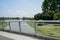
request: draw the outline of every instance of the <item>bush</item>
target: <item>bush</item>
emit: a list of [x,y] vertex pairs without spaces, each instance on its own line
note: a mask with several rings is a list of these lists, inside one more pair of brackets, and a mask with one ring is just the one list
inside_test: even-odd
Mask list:
[[42,19],[42,15],[43,14],[39,13],[35,15],[34,14],[34,19],[37,20],[41,20]]
[[43,13],[43,20],[53,20],[54,17],[53,17],[55,13],[54,11],[50,11]]
[[54,15],[54,20],[60,20],[60,12],[56,13]]
[[50,11],[43,13],[39,13],[35,15],[34,14],[34,19],[37,20],[53,20],[53,17],[55,13],[56,12],[52,11],[48,10]]

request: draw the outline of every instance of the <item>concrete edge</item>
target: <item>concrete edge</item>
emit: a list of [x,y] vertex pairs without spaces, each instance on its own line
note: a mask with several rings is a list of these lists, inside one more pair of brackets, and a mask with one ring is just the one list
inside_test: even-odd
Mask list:
[[60,40],[60,38],[53,38],[44,36],[40,36],[32,34],[24,33],[20,32],[22,33],[13,31],[5,30],[0,30],[0,31],[12,33],[16,34],[21,35],[27,36],[35,38],[46,40]]

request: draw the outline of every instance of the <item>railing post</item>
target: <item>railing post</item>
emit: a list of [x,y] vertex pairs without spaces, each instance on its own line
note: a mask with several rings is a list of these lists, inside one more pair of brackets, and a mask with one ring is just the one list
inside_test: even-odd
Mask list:
[[4,30],[4,22],[2,22],[2,30]]
[[21,22],[19,20],[19,30],[21,33]]
[[9,21],[9,29],[11,32],[11,26]]
[[35,32],[35,36],[37,34],[36,23],[34,20],[34,24]]

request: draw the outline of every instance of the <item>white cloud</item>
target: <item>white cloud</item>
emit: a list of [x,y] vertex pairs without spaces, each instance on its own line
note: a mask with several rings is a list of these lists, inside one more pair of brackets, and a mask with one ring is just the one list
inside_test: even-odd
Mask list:
[[37,13],[41,11],[39,10],[35,8],[35,9],[30,10],[32,9],[28,10],[30,9],[14,9],[16,10],[12,9],[9,9],[7,13],[7,17],[10,17],[8,16],[13,17],[32,17]]
[[25,17],[30,15],[28,11],[24,10],[16,10],[16,15],[21,17]]

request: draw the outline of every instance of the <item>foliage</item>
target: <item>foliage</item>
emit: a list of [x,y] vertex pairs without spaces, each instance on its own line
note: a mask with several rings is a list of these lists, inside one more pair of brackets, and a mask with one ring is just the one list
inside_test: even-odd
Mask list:
[[34,20],[34,18],[26,17],[21,18],[24,20]]
[[35,15],[34,14],[34,19],[37,20],[41,20],[39,19],[46,20],[60,20],[60,0],[44,0],[43,4],[42,5],[43,14],[42,12],[41,14],[39,13]]
[[56,13],[54,15],[54,20],[60,20],[60,12]]
[[5,20],[16,19],[21,19],[17,17],[13,18],[15,17],[6,17],[8,18],[4,17],[0,17],[0,20]]
[[43,13],[39,13],[35,15],[34,14],[34,19],[37,20],[42,20],[40,19],[45,20],[53,20],[54,17],[53,17],[55,13],[54,11],[50,11]]
[[42,19],[42,14],[41,13],[37,13],[39,14],[34,15],[34,19],[37,20],[38,20]]
[[42,3],[42,8],[43,12],[45,12],[49,10],[53,11],[58,12],[60,11],[60,0],[44,0],[43,5]]
[[47,11],[49,12],[45,12],[42,17],[43,20],[53,20],[54,17],[53,17],[55,13],[54,11]]

